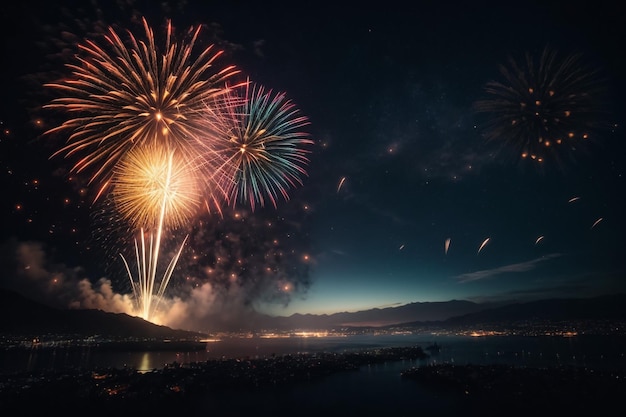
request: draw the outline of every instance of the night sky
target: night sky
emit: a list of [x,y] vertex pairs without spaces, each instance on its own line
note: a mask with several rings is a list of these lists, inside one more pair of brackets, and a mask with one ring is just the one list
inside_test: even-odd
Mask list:
[[[475,301],[516,300],[595,295],[626,290],[624,197],[625,177],[626,17],[607,1],[566,3],[558,2],[419,2],[409,7],[392,1],[354,8],[343,6],[301,6],[297,3],[231,2],[131,2],[105,6],[105,2],[56,2],[59,6],[35,7],[31,0],[1,6],[3,39],[1,139],[3,197],[2,274],[0,285],[54,305],[126,312],[130,288],[119,254],[132,250],[132,236],[116,222],[105,202],[93,203],[94,191],[82,176],[69,174],[70,160],[51,156],[63,142],[42,134],[64,120],[42,108],[52,97],[41,84],[62,76],[77,43],[112,24],[142,34],[137,18],[144,15],[159,35],[168,17],[180,31],[202,23],[201,41],[224,49],[223,61],[268,88],[285,93],[309,119],[308,131],[314,141],[302,185],[289,190],[289,200],[253,210],[244,204],[196,217],[186,232],[190,236],[167,291],[169,314],[160,321],[171,326],[203,328],[205,321],[217,316],[236,317],[248,308],[276,315],[351,311],[421,302],[460,299]],[[552,146],[542,160],[521,157],[519,137],[512,137],[511,119],[496,119],[496,112],[478,112],[476,104],[491,97],[485,87],[492,81],[509,82],[498,69],[512,58],[523,71],[512,78],[527,87],[533,75],[525,67],[527,53],[538,65],[545,49],[555,53],[555,68],[564,68],[546,91],[572,85],[571,96],[553,105],[558,110],[569,111],[576,129],[589,131],[589,139]],[[487,136],[489,125],[502,134],[493,141]],[[179,240],[173,239],[166,250],[171,252]],[[578,57],[572,66],[564,65],[571,56]],[[546,111],[546,118],[560,117]]]

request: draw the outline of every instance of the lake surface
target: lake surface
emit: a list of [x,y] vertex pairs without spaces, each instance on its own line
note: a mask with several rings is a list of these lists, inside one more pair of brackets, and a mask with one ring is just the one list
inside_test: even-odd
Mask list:
[[[93,369],[105,367],[128,367],[147,372],[175,362],[183,363],[196,362],[222,358],[251,358],[298,353],[335,352],[404,346],[421,346],[425,348],[435,342],[442,347],[440,352],[424,360],[402,360],[363,366],[356,370],[335,373],[321,378],[293,383],[234,390],[221,390],[185,400],[165,410],[160,402],[147,400],[138,411],[150,415],[173,415],[186,412],[216,415],[221,417],[254,415],[297,416],[343,415],[348,416],[413,416],[418,415],[443,416],[503,415],[500,410],[492,410],[495,414],[486,414],[489,404],[469,404],[463,394],[444,391],[401,377],[402,372],[413,367],[442,363],[463,364],[503,364],[545,367],[564,365],[575,365],[598,369],[626,370],[626,337],[618,336],[537,337],[521,336],[488,336],[484,337],[413,335],[360,335],[344,337],[275,338],[232,338],[208,343],[205,351],[181,352],[168,351],[132,352],[67,349],[0,352],[0,372],[29,371],[34,370]],[[82,415],[83,410],[73,409],[66,404],[65,415]],[[548,415],[537,409],[534,416]]]
[[107,367],[121,368],[128,367],[143,371],[162,368],[167,364],[197,362],[222,358],[254,358],[297,353],[338,352],[399,346],[420,346],[424,348],[435,342],[441,346],[441,351],[423,363],[485,364],[505,364],[531,366],[577,365],[600,369],[626,369],[626,336],[577,336],[573,337],[489,336],[480,337],[460,336],[439,336],[410,334],[406,335],[360,335],[341,337],[239,338],[227,338],[207,343],[206,350],[186,352],[166,351],[131,352],[99,350],[91,348],[0,351],[0,372],[43,370],[62,370],[66,368],[78,368],[91,369]]

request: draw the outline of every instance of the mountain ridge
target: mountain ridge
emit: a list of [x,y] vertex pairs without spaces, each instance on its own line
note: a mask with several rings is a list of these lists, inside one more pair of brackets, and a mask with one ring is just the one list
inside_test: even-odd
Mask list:
[[459,325],[480,322],[485,323],[505,320],[509,321],[532,320],[558,320],[605,319],[626,319],[626,294],[609,294],[592,297],[574,298],[554,298],[524,302],[511,303],[494,309],[490,308],[474,313],[455,317],[445,320],[445,323]]
[[464,300],[452,300],[443,302],[414,302],[395,307],[377,308],[352,312],[342,312],[321,315],[296,313],[289,316],[274,316],[274,327],[279,329],[294,328],[354,327],[363,326],[379,327],[387,325],[400,323],[406,321],[408,317],[419,318],[420,321],[441,321],[456,316],[479,311],[488,307],[496,307],[502,305],[501,303],[480,304]]
[[186,339],[203,337],[212,332],[242,332],[312,330],[328,330],[344,328],[381,328],[400,325],[404,326],[433,324],[447,326],[464,326],[480,323],[532,320],[626,319],[626,294],[614,294],[584,298],[555,298],[525,302],[479,303],[462,300],[452,300],[445,302],[417,302],[395,307],[379,308],[354,312],[344,312],[320,315],[296,313],[290,316],[271,316],[255,312],[247,312],[242,321],[230,322],[220,317],[209,320],[214,327],[205,331],[173,329],[148,322],[140,318],[121,313],[112,313],[99,310],[61,310],[39,303],[12,291],[0,289],[0,314],[11,319],[0,322],[0,334],[37,334],[48,333],[86,335],[99,335],[121,337]]
[[0,313],[4,317],[8,317],[12,319],[0,321],[0,334],[19,334],[23,335],[52,334],[61,334],[81,336],[101,335],[106,337],[125,338],[132,337],[154,339],[195,339],[207,336],[200,332],[176,329],[154,324],[137,317],[130,316],[124,313],[115,313],[92,309],[58,309],[30,299],[15,291],[0,289]]

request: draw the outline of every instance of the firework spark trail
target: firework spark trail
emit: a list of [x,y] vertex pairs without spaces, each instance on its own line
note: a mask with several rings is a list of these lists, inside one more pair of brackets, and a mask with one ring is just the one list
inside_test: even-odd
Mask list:
[[337,194],[340,191],[346,180],[346,177],[342,177],[339,182],[339,183],[337,187]]
[[120,255],[129,278],[138,309],[142,318],[150,321],[158,310],[159,304],[163,298],[173,272],[187,240],[189,235],[185,237],[176,254],[171,260],[159,283],[159,288],[155,294],[154,287],[156,280],[157,263],[159,258],[159,241],[154,239],[154,235],[150,233],[150,239],[148,251],[148,255],[146,255],[146,250],[145,235],[142,228],[140,235],[141,235],[141,251],[136,238],[135,241],[135,258],[137,269],[137,276],[135,278],[125,257]]
[[482,250],[487,244],[490,240],[490,238],[486,238],[482,243],[479,248],[477,252],[479,255]]
[[163,231],[167,221],[176,225],[181,224],[194,213],[194,208],[198,207],[198,195],[194,173],[189,170],[185,160],[176,160],[177,153],[160,146],[148,146],[131,151],[121,162],[114,178],[113,195],[120,212],[128,217],[129,222],[154,226],[150,232],[149,253],[146,258],[146,247],[143,226],[141,230],[141,255],[135,239],[135,249],[138,273],[135,281],[125,258],[121,255],[131,282],[134,294],[143,318],[149,321],[155,312],[167,286],[187,238],[185,239],[160,280],[157,292],[155,292]]
[[599,218],[595,221],[591,227],[591,229],[592,229],[604,219],[601,217]]

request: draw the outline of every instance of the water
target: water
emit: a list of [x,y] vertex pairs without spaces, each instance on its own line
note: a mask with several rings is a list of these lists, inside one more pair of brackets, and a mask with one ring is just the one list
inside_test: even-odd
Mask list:
[[424,347],[436,342],[442,347],[440,353],[429,358],[425,363],[481,364],[507,364],[525,366],[543,366],[574,365],[602,369],[615,369],[626,370],[626,337],[622,336],[531,337],[527,336],[491,336],[483,337],[414,335],[359,335],[344,337],[274,338],[227,338],[214,342],[208,342],[205,351],[180,352],[170,351],[130,352],[96,350],[92,348],[13,351],[0,351],[0,372],[15,372],[41,370],[61,370],[69,368],[93,369],[107,367],[122,368],[127,367],[143,371],[162,368],[167,364],[175,362],[181,363],[198,362],[225,357],[252,358],[299,353],[313,353],[323,351],[337,352],[398,346],[410,346],[417,345]]
[[[356,371],[338,373],[319,380],[287,386],[269,387],[243,392],[224,392],[216,396],[210,396],[193,404],[193,410],[203,412],[218,410],[220,416],[270,415],[291,416],[314,416],[333,415],[356,416],[415,416],[417,411],[431,415],[457,415],[464,405],[453,395],[437,392],[421,388],[412,381],[401,378],[399,372],[412,366],[419,366],[419,361],[402,361],[366,366]],[[261,409],[265,414],[259,413]]]
[[401,377],[401,372],[413,367],[441,363],[468,364],[503,364],[546,367],[562,365],[575,365],[601,369],[613,369],[626,370],[626,336],[533,337],[507,336],[474,337],[417,335],[360,335],[347,337],[261,339],[263,338],[229,339],[208,343],[206,351],[188,352],[109,352],[90,349],[76,350],[67,349],[0,352],[0,372],[35,370],[58,370],[74,368],[128,367],[143,371],[158,369],[169,363],[199,362],[224,357],[253,358],[294,353],[335,352],[401,346],[427,346],[437,341],[442,351],[425,360],[404,360],[364,366],[354,371],[339,372],[326,377],[305,382],[256,388],[210,392],[200,398],[194,397],[173,405],[167,410],[159,403],[147,402],[141,406],[141,411],[155,415],[176,415],[180,408],[197,413],[217,415],[221,417],[255,415],[290,416],[350,415],[367,416],[392,415],[396,417],[420,415],[445,416],[468,415],[485,415],[482,404],[477,408],[470,409],[463,395],[439,390]]

